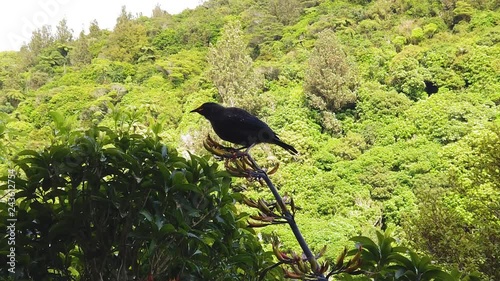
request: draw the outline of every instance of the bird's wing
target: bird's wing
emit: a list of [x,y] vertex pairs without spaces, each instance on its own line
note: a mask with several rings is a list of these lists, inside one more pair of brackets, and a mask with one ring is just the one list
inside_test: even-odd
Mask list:
[[226,108],[222,114],[217,116],[217,118],[211,120],[212,126],[218,136],[227,141],[238,144],[246,145],[250,145],[254,143],[267,142],[271,142],[275,138],[275,134],[269,127],[269,126],[259,119],[242,109],[236,108]]
[[233,125],[238,128],[242,128],[242,126],[248,130],[259,130],[265,128],[269,128],[268,125],[255,116],[251,114],[244,110],[237,108],[227,108],[224,116],[226,121],[230,120]]

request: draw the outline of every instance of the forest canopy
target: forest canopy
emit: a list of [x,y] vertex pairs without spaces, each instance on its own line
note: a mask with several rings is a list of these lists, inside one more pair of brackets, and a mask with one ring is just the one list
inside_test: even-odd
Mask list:
[[[133,257],[144,263],[132,264],[124,259],[98,261],[111,267],[127,263],[137,272],[147,272],[145,260],[155,259],[152,242],[174,236],[185,251],[178,256],[188,257],[193,247],[216,246],[218,255],[211,258],[205,248],[193,264],[176,264],[161,276],[171,278],[179,267],[189,268],[195,278],[211,272],[216,280],[239,280],[242,270],[257,270],[273,263],[267,244],[275,233],[285,249],[297,248],[289,230],[278,225],[253,231],[245,228],[246,209],[238,203],[240,191],[251,197],[271,197],[267,190],[254,183],[230,178],[203,147],[203,141],[212,131],[206,120],[188,112],[209,100],[245,108],[258,116],[301,153],[297,158],[264,143],[251,150],[261,164],[280,162],[279,170],[271,177],[282,193],[293,197],[298,208],[296,220],[312,248],[319,249],[328,244],[325,258],[333,262],[345,247],[353,248],[352,237],[368,237],[374,241],[390,241],[390,245],[404,244],[412,252],[424,255],[461,281],[476,275],[479,280],[500,280],[500,154],[500,10],[499,0],[243,0],[207,0],[196,8],[173,16],[155,6],[150,16],[134,15],[123,7],[113,30],[102,29],[95,20],[75,37],[63,19],[56,27],[45,26],[33,32],[32,37],[19,51],[0,52],[0,176],[16,170],[19,180],[29,182],[28,175],[40,179],[39,202],[20,191],[16,203],[27,212],[19,214],[34,224],[39,213],[52,214],[36,223],[61,222],[61,228],[72,221],[65,218],[65,202],[75,194],[57,192],[58,182],[44,182],[35,165],[60,163],[62,153],[94,153],[106,159],[85,173],[103,169],[109,177],[95,178],[96,198],[112,196],[99,188],[110,186],[115,199],[135,197],[137,201],[118,201],[134,210],[134,229],[155,233],[154,239],[145,241],[139,232],[135,249],[150,247],[150,252],[135,251]],[[140,201],[144,191],[122,189],[120,182],[109,181],[114,176],[125,182],[135,178],[117,174],[127,169],[146,169],[151,182],[163,184],[167,174],[190,187],[186,190],[172,190],[171,197],[196,194],[198,202],[185,202],[186,209],[172,215],[166,226],[160,226],[155,213],[176,204],[157,189],[149,201]],[[86,245],[85,233],[49,234],[50,239],[66,236],[82,244],[62,244],[53,253],[65,252],[49,265],[67,270],[77,278],[87,278],[77,272],[95,273],[96,268],[82,268],[80,262],[91,257],[68,258]],[[204,214],[214,219],[205,223],[194,223],[203,214],[194,211],[203,201],[215,211]],[[70,169],[49,175],[81,184]],[[155,167],[145,153],[164,158],[166,167]],[[25,251],[27,256],[42,254],[45,248],[33,246]],[[201,180],[210,182],[218,191],[199,189]],[[187,169],[201,178],[177,175],[178,169]],[[6,224],[7,208],[2,205],[0,224]],[[41,259],[27,270],[34,273],[46,260]],[[379,275],[377,280],[412,280]],[[0,193],[4,205],[7,191],[4,184]],[[116,222],[112,229],[125,229],[129,226]],[[194,232],[196,242],[185,242]],[[139,185],[135,188],[151,188],[154,184]],[[143,203],[148,213],[135,208]]]

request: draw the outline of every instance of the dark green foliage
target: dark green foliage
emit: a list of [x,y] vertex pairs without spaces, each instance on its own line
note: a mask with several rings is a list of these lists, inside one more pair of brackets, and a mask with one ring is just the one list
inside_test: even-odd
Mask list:
[[395,245],[397,240],[390,236],[389,232],[382,233],[378,231],[376,233],[377,239],[374,241],[367,237],[363,236],[352,237],[351,240],[357,243],[357,246],[362,248],[362,270],[370,274],[370,279],[360,279],[363,280],[404,280],[410,281],[417,280],[427,281],[434,280],[451,281],[460,279],[455,278],[439,267],[432,264],[430,258],[425,256],[421,256],[405,247]]
[[[492,124],[498,122],[500,99],[499,0],[351,0],[347,1],[210,0],[195,9],[172,15],[155,8],[152,18],[131,16],[124,8],[113,31],[102,29],[95,21],[76,38],[69,38],[64,22],[58,27],[40,27],[20,52],[0,52],[0,174],[6,174],[14,155],[25,149],[41,152],[51,144],[69,147],[81,133],[96,126],[112,127],[115,134],[127,127],[144,137],[154,127],[168,147],[176,147],[186,159],[190,153],[205,154],[201,141],[213,133],[206,123],[186,112],[205,102],[219,100],[221,91],[231,92],[236,106],[254,108],[257,115],[301,153],[295,158],[272,146],[260,145],[253,148],[258,163],[280,163],[280,169],[271,177],[283,193],[293,197],[298,208],[297,221],[311,249],[320,249],[327,243],[326,259],[335,259],[351,236],[373,232],[373,228],[395,228],[411,249],[432,257],[432,262],[465,272],[478,270],[484,280],[498,280],[499,236],[497,210],[499,201],[496,173],[497,130]],[[209,57],[210,52],[228,42],[223,37],[233,22],[240,22],[237,39],[220,53],[234,55]],[[296,247],[295,241],[287,228],[260,229],[263,238],[275,230],[287,250]],[[234,184],[258,197],[269,195],[257,184],[236,180]],[[305,91],[312,81],[325,96]],[[313,97],[331,106],[323,108],[313,107]],[[73,259],[72,268],[83,267],[79,257]],[[315,47],[323,44],[326,51],[318,56]],[[58,201],[49,200],[51,209],[60,208]],[[95,141],[101,145],[110,135],[104,135]],[[224,86],[213,80],[215,76],[224,78]],[[217,64],[225,66],[214,72],[209,69]],[[333,63],[325,63],[331,56]]]
[[[19,168],[19,175],[16,180],[17,217],[18,221],[16,235],[17,277],[38,280],[71,279],[86,280],[103,278],[107,280],[127,280],[134,276],[142,280],[150,276],[156,279],[179,278],[183,280],[241,280],[244,273],[245,278],[252,278],[269,259],[252,233],[238,223],[239,217],[234,207],[234,197],[229,193],[230,179],[224,172],[217,172],[215,164],[210,164],[204,159],[191,155],[189,160],[179,157],[176,151],[159,142],[157,137],[144,137],[132,132],[114,132],[104,127],[98,127],[64,145],[54,145],[41,151],[26,150],[19,153],[15,162]],[[2,229],[5,234],[6,213],[2,212]],[[3,276],[7,276],[6,266],[0,270]],[[2,240],[2,249],[6,249],[7,240]],[[2,209],[7,209],[6,203],[2,203]],[[5,254],[1,259],[5,265]]]

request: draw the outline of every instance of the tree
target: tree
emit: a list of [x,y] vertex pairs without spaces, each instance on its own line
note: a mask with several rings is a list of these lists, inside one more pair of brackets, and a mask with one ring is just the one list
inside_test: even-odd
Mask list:
[[104,55],[113,60],[128,62],[132,62],[138,59],[141,48],[147,45],[148,41],[146,29],[144,25],[136,21],[132,18],[131,14],[126,12],[125,7],[122,7],[122,11],[120,15],[117,19],[117,23],[113,31],[110,35],[106,47],[103,51]]
[[268,0],[269,2],[268,4],[270,13],[276,17],[278,21],[285,25],[289,25],[298,19],[300,14],[301,8],[301,3],[297,0]]
[[426,86],[425,81],[430,79],[430,75],[428,70],[421,66],[417,59],[410,54],[401,52],[393,58],[389,65],[389,84],[395,88],[397,92],[403,93],[411,99],[416,101],[417,100],[422,99],[427,96],[425,90]]
[[[22,172],[17,177],[16,186],[19,192],[14,195],[20,203],[17,207],[16,252],[16,278],[35,280],[131,280],[231,280],[256,279],[258,271],[269,262],[271,256],[265,253],[253,232],[245,228],[245,223],[236,212],[234,205],[235,198],[230,193],[230,179],[228,173],[216,171],[216,164],[209,164],[206,159],[194,156],[187,159],[180,157],[175,150],[161,143],[157,134],[162,126],[153,127],[150,136],[141,136],[132,131],[133,120],[126,120],[116,132],[104,127],[90,129],[83,137],[70,134],[63,117],[56,114],[57,120],[54,130],[66,132],[70,137],[58,140],[51,146],[39,151],[27,150],[19,154],[16,163]],[[3,235],[0,244],[2,250],[11,248],[5,238],[7,212],[2,212],[0,225]],[[0,276],[8,277],[7,265],[0,268]],[[0,261],[6,265],[8,257],[2,254]],[[6,210],[7,202],[1,201],[0,206]],[[7,176],[4,184],[2,190],[7,189]]]
[[14,52],[0,52],[0,90],[9,90],[14,89],[18,90],[21,89],[21,79],[20,75],[23,71],[22,67],[22,63],[20,62],[21,54]]
[[304,81],[305,92],[311,107],[321,112],[322,116],[322,126],[329,131],[335,131],[335,113],[340,111],[348,107],[352,107],[356,104],[357,98],[356,92],[358,85],[358,80],[354,66],[350,61],[332,30],[326,30],[319,33],[317,41],[309,59]]
[[81,65],[90,64],[93,56],[90,52],[89,47],[89,45],[87,41],[88,40],[83,31],[80,34],[78,39],[74,41],[73,48],[69,54],[69,58],[72,65]]
[[66,19],[62,19],[56,28],[55,41],[59,43],[67,43],[73,40],[73,30],[68,27],[67,25],[67,21]]
[[[449,281],[463,280],[474,281],[481,280],[474,275],[462,276],[459,272],[455,271],[450,274],[445,271],[439,266],[435,265],[429,257],[424,255],[420,255],[406,247],[402,246],[396,244],[396,239],[392,236],[389,230],[384,233],[376,230],[376,241],[364,236],[357,236],[350,239],[356,243],[362,249],[361,256],[363,261],[361,271],[369,276],[369,279],[360,279],[363,280],[392,280],[411,281],[415,280],[428,281],[434,280]],[[352,280],[352,278],[346,278],[340,280]],[[351,254],[356,253],[351,250]]]
[[120,14],[117,19],[117,25],[123,23],[130,21],[133,19],[132,15],[129,11],[128,13],[126,7],[124,4],[121,8],[121,10]]
[[456,4],[454,11],[453,9],[453,13],[454,17],[453,20],[455,24],[461,21],[464,21],[469,22],[473,13],[473,7],[468,3],[464,1],[457,1]]
[[156,4],[152,12],[152,18],[160,18],[165,16],[168,15],[168,12],[162,9],[161,8],[160,4]]
[[435,187],[433,188],[420,188],[417,193],[419,197],[419,210],[418,215],[414,215],[406,224],[406,232],[414,247],[421,249],[430,254],[441,263],[451,264],[458,267],[462,270],[477,270],[477,265],[474,265],[475,258],[482,255],[482,250],[480,245],[476,243],[470,225],[455,211],[451,209],[444,204],[446,193],[442,190]]
[[474,132],[459,143],[445,157],[452,157],[453,161],[447,175],[448,179],[446,189],[433,188],[429,189],[419,189],[417,194],[420,198],[419,213],[412,215],[405,225],[409,238],[415,248],[428,252],[439,262],[445,264],[450,264],[465,272],[479,271],[484,275],[482,280],[498,280],[500,276],[498,269],[498,257],[500,253],[500,172],[498,159],[500,158],[500,125],[496,122],[485,129]]
[[469,178],[463,178],[457,191],[459,197],[463,203],[461,205],[465,210],[466,218],[472,218],[471,227],[470,231],[475,235],[475,244],[481,247],[482,252],[475,257],[474,263],[479,265],[480,271],[484,273],[493,280],[498,280],[500,276],[498,269],[500,252],[500,161],[500,123],[496,120],[479,136],[471,136],[471,140],[472,152],[470,162],[472,165],[469,176],[473,180],[470,183]]
[[31,39],[27,46],[29,51],[33,58],[34,59],[30,62],[35,64],[36,57],[42,53],[42,51],[50,46],[54,43],[54,38],[51,31],[51,27],[47,25],[45,25],[38,29],[34,31],[33,31]]
[[99,38],[102,33],[97,21],[98,20],[94,20],[90,22],[89,29],[89,37],[94,38]]
[[246,52],[247,46],[244,40],[243,33],[239,22],[230,22],[224,28],[224,30],[216,45],[211,47],[208,55],[209,71],[208,75],[217,89],[221,99],[226,104],[239,106],[248,110],[254,112],[260,107],[257,96],[260,91],[262,82],[262,78],[254,69],[252,60]]

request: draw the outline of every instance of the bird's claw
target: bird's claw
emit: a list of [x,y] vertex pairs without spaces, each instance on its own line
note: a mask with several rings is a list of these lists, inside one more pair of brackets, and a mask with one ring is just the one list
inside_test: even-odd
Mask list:
[[247,156],[247,154],[246,153],[234,148],[224,146],[213,140],[209,134],[203,143],[205,148],[217,157],[219,157],[223,159],[232,158],[238,158]]
[[[260,181],[266,172],[266,170],[260,168],[246,151],[243,152],[237,149],[231,147],[227,147],[223,146],[215,141],[208,135],[206,139],[203,143],[205,148],[213,154],[216,159],[221,160],[225,160],[225,168],[231,175],[239,177],[245,177],[251,180],[255,180]],[[267,174],[272,174],[276,172],[280,164],[277,164],[269,170]]]

